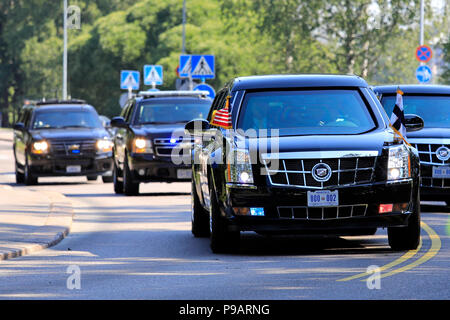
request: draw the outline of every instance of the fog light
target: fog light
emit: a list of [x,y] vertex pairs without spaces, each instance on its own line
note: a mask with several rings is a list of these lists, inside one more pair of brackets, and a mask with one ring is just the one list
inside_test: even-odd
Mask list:
[[140,176],[144,176],[145,174],[145,170],[144,169],[140,169],[138,172]]
[[264,208],[250,208],[250,215],[253,216],[263,216],[265,215],[264,210]]
[[380,214],[392,212],[393,210],[393,204],[380,204],[379,208],[379,212]]

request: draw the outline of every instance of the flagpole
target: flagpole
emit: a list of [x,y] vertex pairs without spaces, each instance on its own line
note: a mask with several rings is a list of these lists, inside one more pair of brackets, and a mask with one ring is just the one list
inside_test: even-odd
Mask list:
[[424,45],[424,0],[421,0],[420,9],[420,33],[419,44],[420,46]]

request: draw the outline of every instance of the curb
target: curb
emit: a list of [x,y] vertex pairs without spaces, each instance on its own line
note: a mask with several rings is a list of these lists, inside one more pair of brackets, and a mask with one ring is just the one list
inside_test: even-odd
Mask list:
[[[17,243],[12,243],[13,248],[2,251],[0,251],[0,261],[26,255],[54,246],[60,242],[69,234],[73,219],[74,211],[71,202],[63,195],[57,192],[43,191],[38,191],[50,198],[49,214],[44,225],[36,228],[33,233],[24,236],[23,242]],[[35,190],[29,190],[36,192]]]

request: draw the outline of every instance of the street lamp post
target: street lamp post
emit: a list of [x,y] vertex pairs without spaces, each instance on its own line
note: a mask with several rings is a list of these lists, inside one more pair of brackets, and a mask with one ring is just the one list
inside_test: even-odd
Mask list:
[[64,45],[63,54],[63,82],[62,89],[63,87],[62,98],[63,100],[67,100],[67,67],[68,63],[67,50],[67,0],[64,0],[64,20],[63,18],[64,24],[64,32],[63,30],[64,36],[64,42],[63,47]]

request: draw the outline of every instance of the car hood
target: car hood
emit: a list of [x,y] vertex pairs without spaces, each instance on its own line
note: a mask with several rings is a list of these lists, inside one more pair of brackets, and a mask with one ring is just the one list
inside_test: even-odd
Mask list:
[[423,128],[423,129],[416,131],[407,133],[407,138],[413,140],[419,138],[433,138],[437,139],[442,138],[450,138],[450,128]]
[[164,137],[168,138],[172,136],[184,136],[184,123],[177,123],[175,124],[169,124],[151,125],[133,126],[133,130],[136,136],[144,136],[152,138]]
[[[244,148],[262,153],[275,152],[283,152],[328,151],[377,151],[380,156],[383,147],[387,144],[392,144],[394,140],[394,132],[389,129],[385,130],[357,135],[319,135],[297,136],[291,136],[279,137],[278,139],[272,138],[247,139],[237,135],[235,141],[237,148]],[[278,140],[278,151],[276,145]]]
[[31,132],[32,135],[35,140],[43,140],[41,139],[50,140],[79,140],[98,139],[109,138],[110,136],[108,132],[104,128],[86,129],[81,128],[73,129],[69,129],[47,129],[35,130]]

